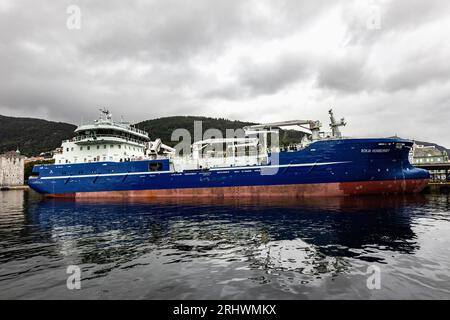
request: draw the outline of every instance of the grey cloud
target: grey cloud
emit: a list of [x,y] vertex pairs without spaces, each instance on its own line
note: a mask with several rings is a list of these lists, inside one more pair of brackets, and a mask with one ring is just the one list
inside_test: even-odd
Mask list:
[[[158,59],[164,62],[185,61],[202,54],[216,54],[224,50],[230,41],[253,39],[262,39],[266,40],[279,37],[306,24],[322,13],[335,6],[337,2],[332,4],[326,0],[319,0],[314,2],[290,0],[281,0],[276,2],[266,1],[245,1],[239,0],[217,1],[206,0],[188,1],[168,0],[139,3],[136,7],[129,7],[123,4],[109,5],[106,13],[97,6],[88,15],[96,17],[93,23],[87,21],[87,28],[92,31],[89,41],[81,44],[81,50],[100,58],[115,59],[122,57],[129,57],[143,59]],[[265,16],[260,8],[266,6],[271,10],[271,16]],[[88,11],[91,5],[86,3],[82,7],[86,6]]]
[[215,88],[207,92],[203,97],[212,98],[224,98],[233,100],[242,98],[255,97],[262,95],[269,95],[274,94],[286,88],[311,76],[312,71],[311,67],[312,59],[301,55],[285,54],[272,61],[263,63],[256,63],[249,58],[241,59],[236,71],[237,78],[236,83]]
[[234,33],[239,31],[244,25],[245,20],[241,17],[243,2],[234,0],[217,2],[205,1],[182,1],[170,0],[145,3],[141,3],[136,7],[127,8],[124,4],[111,8],[107,13],[103,14],[103,19],[94,19],[95,25],[91,27],[103,31],[98,33],[92,34],[92,38],[86,43],[81,48],[90,54],[113,59],[123,57],[127,57],[147,59],[155,57],[164,61],[172,61],[176,59],[185,59],[197,54],[206,48],[210,50],[214,47],[222,48],[223,39],[229,37]]
[[[247,39],[266,39],[278,36],[291,27],[298,27],[314,19],[314,15],[328,8],[325,0],[315,3],[282,0],[275,5],[270,2],[266,3],[274,16],[264,16],[254,11],[255,2],[235,0],[227,1],[168,1],[136,2],[110,1],[104,2],[78,1],[74,3],[81,8],[81,31],[71,31],[66,28],[67,8],[74,1],[41,1],[37,3],[17,0],[13,2],[10,10],[0,13],[0,67],[4,76],[0,79],[3,94],[0,98],[0,104],[3,110],[13,110],[32,113],[37,106],[51,116],[67,120],[78,117],[79,112],[90,114],[97,104],[115,105],[118,101],[133,108],[129,112],[137,114],[144,109],[149,117],[160,112],[188,114],[192,104],[198,109],[206,107],[203,101],[187,101],[184,91],[195,90],[213,82],[197,69],[195,59],[213,59],[224,51],[229,41],[236,42]],[[250,71],[242,76],[247,86],[256,92],[285,84],[276,84],[276,78],[266,85],[261,81],[253,77]],[[127,66],[127,62],[133,63],[140,62],[148,69],[134,75],[132,68]],[[288,76],[290,70],[279,70]],[[276,76],[275,69],[271,75]]]
[[[348,30],[348,42],[354,44],[363,44],[369,47],[381,38],[389,36],[395,33],[411,31],[432,22],[435,22],[441,19],[448,19],[448,13],[450,9],[450,2],[443,0],[397,0],[393,1],[365,1],[347,2],[342,8],[342,14]],[[379,28],[367,28],[368,21],[374,18],[380,23]],[[355,3],[359,4],[355,10]],[[375,17],[379,13],[379,20]]]
[[331,59],[323,64],[320,68],[317,81],[319,87],[340,91],[344,93],[358,92],[364,90],[372,90],[376,82],[374,75],[370,71],[366,63],[366,57],[350,55],[345,57],[336,59]]
[[450,3],[448,1],[436,0],[429,0],[425,1],[419,0],[396,0],[388,3],[383,15],[382,16],[382,27],[385,27],[391,30],[410,29],[414,29],[418,26],[444,18],[448,18],[447,14],[450,7]]
[[289,55],[280,58],[275,62],[264,65],[255,64],[251,62],[247,62],[239,76],[240,82],[245,86],[251,88],[252,91],[258,94],[269,94],[274,93],[280,90],[302,78],[307,76],[309,71],[308,62],[300,57]]
[[[426,111],[432,108],[447,117],[450,68],[447,60],[450,53],[448,23],[450,1],[401,0],[381,1],[381,30],[367,30],[364,10],[354,8],[361,1],[239,0],[222,1],[202,0],[195,1],[163,0],[126,2],[121,0],[97,1],[79,0],[50,1],[10,0],[10,8],[0,8],[0,113],[28,116],[44,116],[50,119],[77,123],[81,117],[94,117],[98,106],[109,106],[116,115],[124,114],[131,121],[163,116],[196,114],[259,121],[262,116],[269,117],[275,106],[281,106],[272,117],[279,119],[299,116],[293,103],[285,97],[311,95],[302,111],[314,114],[322,105],[341,107],[345,116],[357,115],[365,125],[352,124],[356,132],[363,132],[374,119],[367,119],[367,113],[376,114],[380,126],[372,130],[382,133],[389,132],[396,123],[384,119],[397,119],[407,112],[413,114],[412,119],[433,127],[436,140],[450,141],[435,132],[446,130],[445,125],[435,124]],[[347,38],[333,48],[321,44],[320,38],[330,32],[325,25],[323,32],[316,26],[336,10],[343,13],[340,27],[347,32]],[[66,29],[67,5],[79,4],[82,15],[82,28],[78,32]],[[276,48],[277,43],[296,35],[302,40],[305,33],[309,40],[295,42],[287,49]],[[207,70],[230,53],[236,60],[215,70]],[[267,52],[258,52],[258,44],[270,44],[276,53],[272,58]],[[414,124],[405,123],[403,134],[413,136],[417,129]],[[443,25],[440,32],[423,36],[432,24]],[[412,40],[399,53],[395,45],[406,37]],[[308,92],[294,92],[299,84],[312,84]],[[399,62],[387,68],[384,64],[391,57]],[[255,51],[240,50],[255,44]],[[310,37],[311,27],[317,34]]]
[[407,90],[412,90],[437,82],[448,82],[450,79],[450,65],[447,63],[449,54],[444,54],[438,50],[431,50],[417,55],[413,55],[405,58],[404,63],[399,68],[399,69],[392,72],[387,71],[388,75],[383,84],[383,88],[388,91]]
[[[450,65],[446,62],[450,53],[450,49],[445,46],[438,45],[426,47],[412,47],[399,58],[392,50],[387,49],[381,54],[392,53],[394,57],[399,60],[397,65],[388,67],[376,61],[380,58],[376,55],[367,47],[356,55],[349,52],[347,56],[335,59],[330,59],[322,64],[319,68],[318,82],[318,86],[338,91],[342,93],[355,93],[363,91],[370,92],[395,92],[401,90],[415,90],[437,82],[442,83],[448,82],[450,78]],[[377,72],[372,68],[375,64],[378,68]]]
[[222,85],[218,84],[215,88],[212,88],[200,94],[201,97],[208,99],[215,99],[238,100],[249,97],[250,95],[248,88],[243,87],[238,84],[232,84]]

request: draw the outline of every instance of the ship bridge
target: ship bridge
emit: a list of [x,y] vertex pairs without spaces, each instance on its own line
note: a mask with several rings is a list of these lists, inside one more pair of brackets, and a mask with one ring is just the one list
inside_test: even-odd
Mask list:
[[63,141],[60,152],[54,155],[55,163],[76,163],[106,161],[122,161],[139,160],[145,158],[145,152],[150,142],[150,138],[147,132],[137,129],[129,123],[123,121],[119,122],[114,122],[111,114],[107,109],[101,109],[101,117],[90,124],[85,124],[81,125],[75,130],[76,136],[71,139]]
[[92,124],[82,125],[75,130],[77,136],[71,140],[78,144],[89,144],[99,142],[108,142],[119,143],[124,141],[127,142],[140,145],[150,141],[150,139],[147,132],[136,128],[128,123],[124,122],[114,122],[111,115],[107,109],[101,110],[102,116]]

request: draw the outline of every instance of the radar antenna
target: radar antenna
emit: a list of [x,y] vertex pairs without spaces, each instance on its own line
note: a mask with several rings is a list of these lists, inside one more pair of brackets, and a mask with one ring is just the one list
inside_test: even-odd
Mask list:
[[110,120],[112,119],[112,115],[108,109],[104,108],[101,108],[99,109],[100,111],[104,116],[106,120]]

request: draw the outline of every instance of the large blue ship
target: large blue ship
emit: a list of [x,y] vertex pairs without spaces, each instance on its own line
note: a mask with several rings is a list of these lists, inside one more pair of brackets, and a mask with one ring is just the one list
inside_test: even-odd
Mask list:
[[[91,124],[79,126],[75,131],[76,137],[63,142],[61,147],[54,156],[55,164],[35,166],[28,183],[32,189],[47,196],[58,197],[91,198],[116,197],[124,198],[187,197],[286,197],[295,198],[315,196],[343,196],[365,194],[392,194],[420,192],[428,183],[429,175],[426,170],[413,167],[409,160],[409,154],[414,142],[396,138],[343,138],[339,128],[345,124],[344,119],[336,121],[330,109],[331,133],[320,132],[321,125],[319,121],[299,120],[256,125],[243,128],[241,136],[199,140],[190,145],[190,154],[179,154],[177,150],[162,143],[160,139],[152,141],[146,132],[142,131],[127,123],[113,121],[111,114],[104,109],[100,118]],[[300,142],[281,149],[277,142],[280,128],[296,128],[301,134]]]

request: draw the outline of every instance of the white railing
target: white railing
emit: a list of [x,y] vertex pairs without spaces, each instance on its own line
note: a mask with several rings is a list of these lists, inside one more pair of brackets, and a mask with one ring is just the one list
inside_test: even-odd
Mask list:
[[126,124],[117,123],[115,122],[106,121],[104,122],[100,122],[92,124],[93,123],[88,123],[84,124],[84,123],[79,127],[84,126],[93,126],[98,125],[116,127],[120,127],[120,128],[128,130],[132,132],[138,133],[143,135],[148,136],[148,134],[146,131],[142,130],[139,129],[133,126]]
[[120,135],[106,134],[101,134],[103,135],[91,136],[93,135],[87,136],[79,136],[63,141],[64,142],[80,142],[80,141],[92,139],[92,141],[101,141],[103,137],[104,138],[116,138],[121,139],[127,142],[132,142],[143,145],[145,142],[136,139],[125,137]]
[[142,130],[136,128],[130,125],[123,125],[116,123],[114,123],[112,124],[126,129],[137,133],[142,134],[147,136],[148,134],[148,133]]

